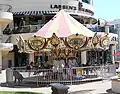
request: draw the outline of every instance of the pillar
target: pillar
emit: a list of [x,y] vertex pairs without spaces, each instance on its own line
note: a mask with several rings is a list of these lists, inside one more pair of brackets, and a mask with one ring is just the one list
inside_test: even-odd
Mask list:
[[34,53],[29,53],[29,63],[33,61],[34,63]]
[[45,24],[46,23],[46,19],[45,15],[42,15],[42,24]]
[[[2,69],[2,51],[0,49],[0,72]],[[2,28],[0,24],[0,43],[2,43],[2,35],[3,37],[2,31],[3,33]]]
[[93,0],[90,0],[90,4],[93,5]]
[[0,72],[2,69],[2,51],[0,51]]
[[29,25],[30,24],[29,20],[29,16],[25,16],[25,25]]
[[86,64],[87,63],[86,58],[87,60],[86,55],[86,51],[82,51],[84,52],[81,52],[81,64]]
[[[115,54],[116,50],[116,45],[112,45],[111,50],[112,55]],[[115,56],[112,56],[112,62],[114,65],[115,61]]]
[[109,26],[105,26],[105,32],[108,33],[109,33]]
[[89,19],[89,24],[93,25],[91,24],[93,24],[93,19]]

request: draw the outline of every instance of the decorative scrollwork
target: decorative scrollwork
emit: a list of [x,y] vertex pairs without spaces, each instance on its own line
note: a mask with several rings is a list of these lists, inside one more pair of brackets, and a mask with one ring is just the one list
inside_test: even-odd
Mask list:
[[22,36],[20,36],[16,39],[17,41],[17,45],[20,51],[21,52],[25,52],[25,41]]
[[104,35],[106,36],[102,37],[100,43],[102,48],[103,47],[108,47],[109,45],[109,39],[108,35]]
[[92,39],[92,42],[94,46],[95,48],[96,46],[99,42],[99,37],[98,39],[97,32]]
[[61,49],[52,49],[51,52],[52,50],[52,54],[54,58],[59,58],[61,51]]
[[50,42],[55,48],[60,44],[60,40],[56,35],[54,32],[50,40]]
[[31,49],[37,51],[41,50],[44,46],[45,44],[45,39],[38,36],[34,37],[32,37],[28,39],[28,44]]
[[68,38],[68,44],[71,48],[76,49],[82,48],[85,44],[87,40],[87,38],[85,36],[81,35],[73,35],[69,37]]

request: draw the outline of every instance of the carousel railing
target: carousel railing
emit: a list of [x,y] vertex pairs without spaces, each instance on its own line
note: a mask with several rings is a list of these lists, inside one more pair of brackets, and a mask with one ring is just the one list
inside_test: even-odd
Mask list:
[[27,84],[29,88],[30,84],[32,86],[40,86],[51,85],[49,84],[54,83],[71,84],[78,84],[87,82],[98,81],[106,79],[111,79],[109,78],[116,75],[116,72],[115,65],[108,65],[104,66],[95,66],[81,67],[65,68],[60,68],[44,69],[33,69],[29,70],[25,69],[24,70],[21,68],[17,68],[13,69],[13,74],[16,70],[21,76],[19,76],[20,78],[16,77],[19,79],[21,79],[22,76],[22,82],[18,84],[19,81],[18,79],[18,82],[14,83],[14,85],[20,85],[20,86],[24,85],[26,86]]

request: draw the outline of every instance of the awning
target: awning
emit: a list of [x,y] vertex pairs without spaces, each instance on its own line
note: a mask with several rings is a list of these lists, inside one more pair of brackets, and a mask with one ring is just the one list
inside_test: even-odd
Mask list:
[[50,14],[56,14],[57,11],[22,11],[20,12],[13,12],[14,15],[37,15]]
[[120,51],[119,51],[114,54],[112,55],[115,56],[120,56]]

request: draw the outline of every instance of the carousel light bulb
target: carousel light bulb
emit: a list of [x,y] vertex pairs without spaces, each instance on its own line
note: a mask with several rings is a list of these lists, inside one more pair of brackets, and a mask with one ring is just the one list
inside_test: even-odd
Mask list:
[[36,37],[36,35],[33,36]]

